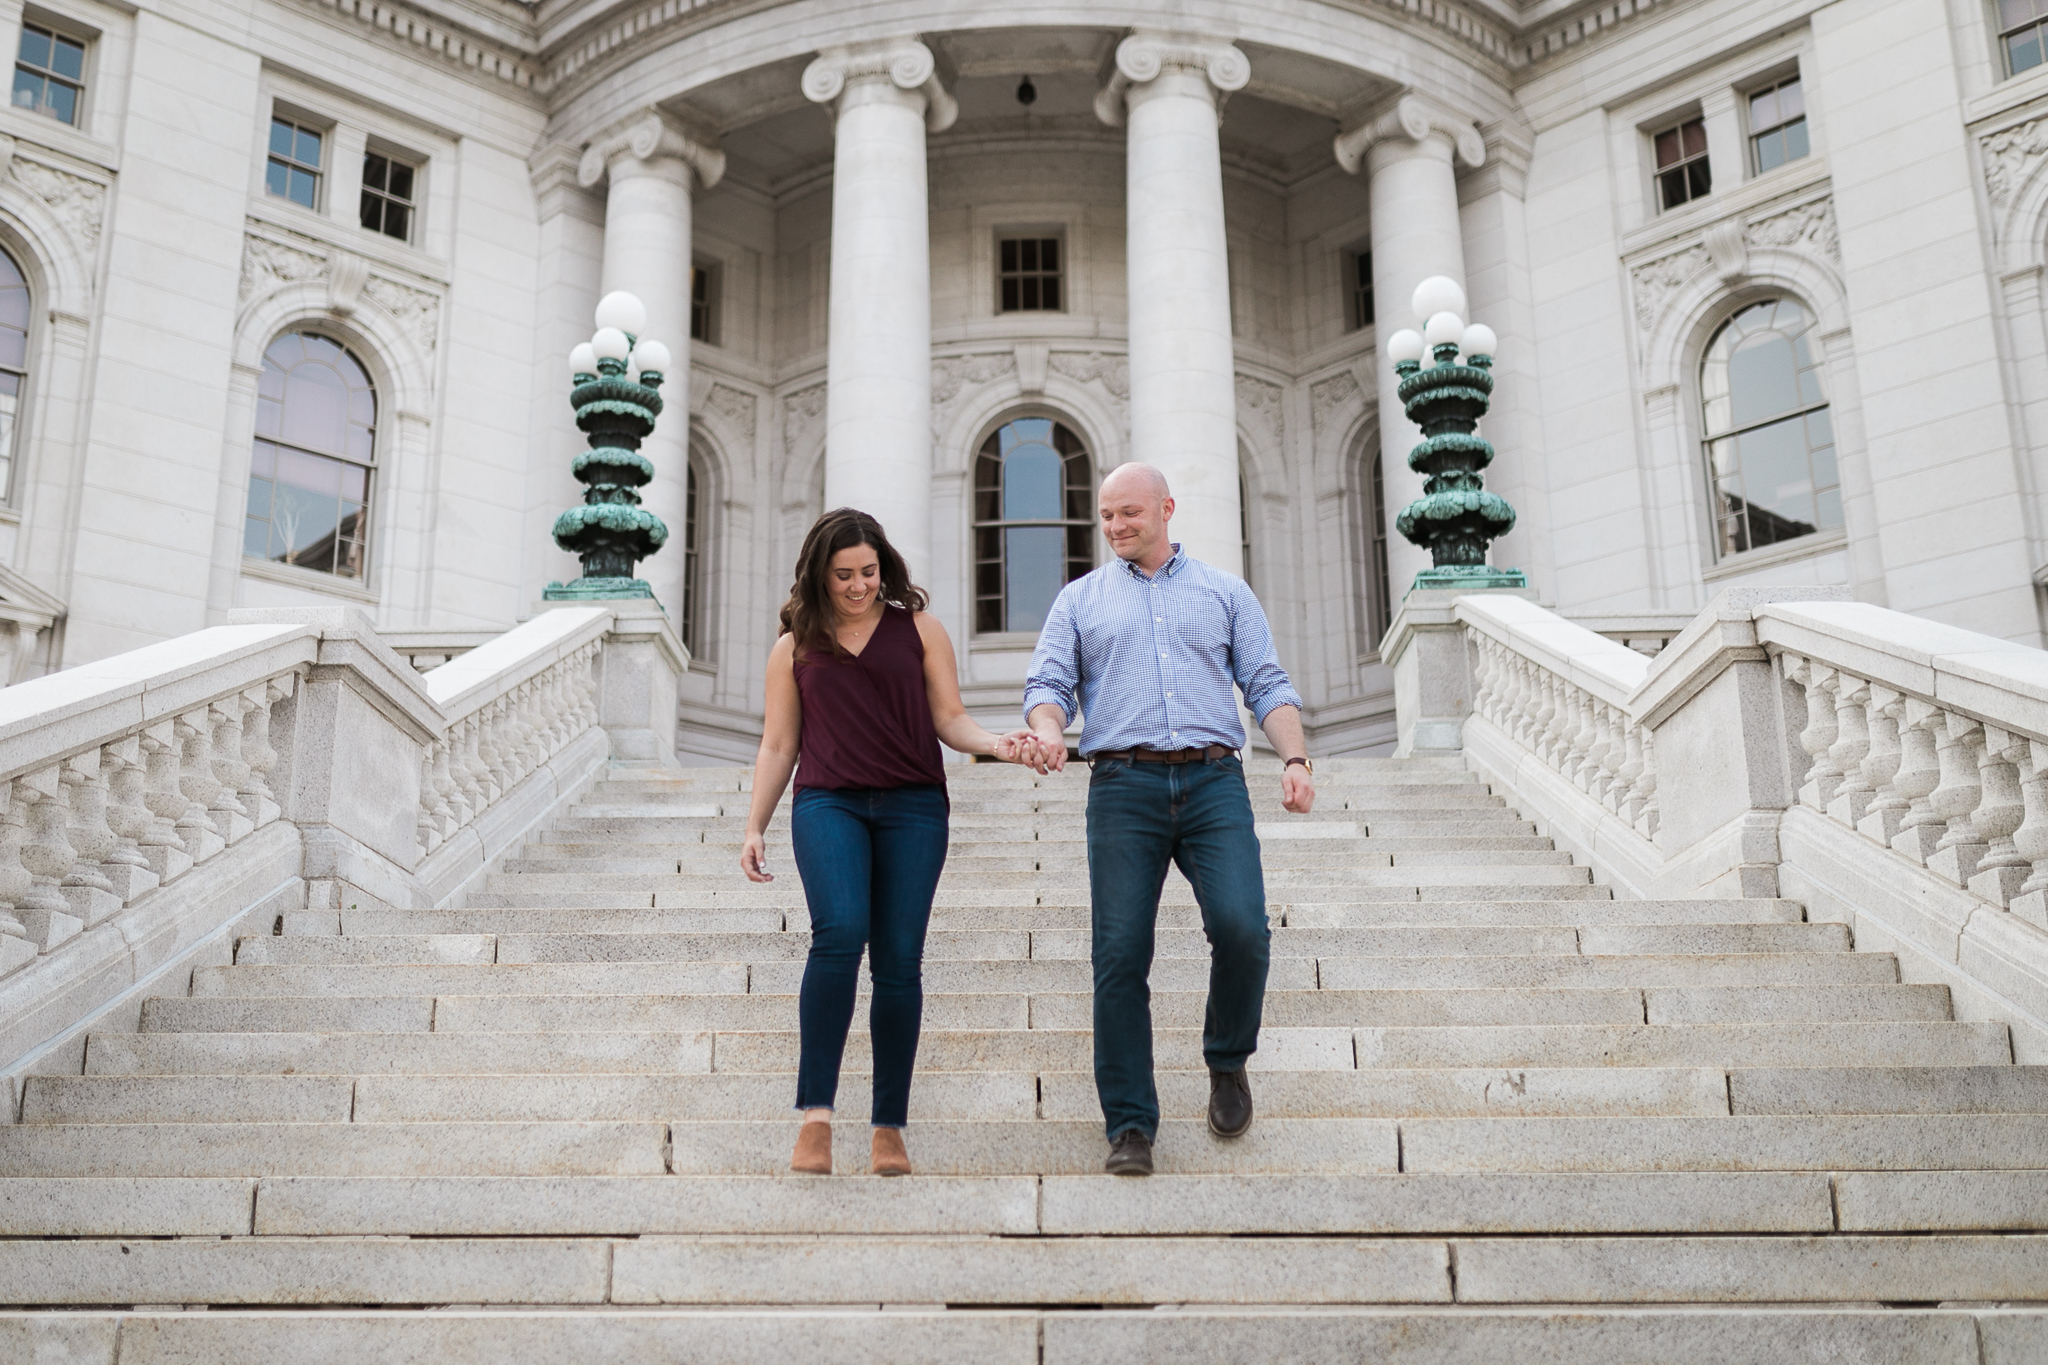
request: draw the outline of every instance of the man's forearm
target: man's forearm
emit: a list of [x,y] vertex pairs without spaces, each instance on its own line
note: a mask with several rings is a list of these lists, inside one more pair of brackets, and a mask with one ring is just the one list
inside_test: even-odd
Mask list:
[[1260,725],[1277,754],[1284,762],[1289,759],[1308,756],[1298,707],[1289,704],[1274,707]]
[[1042,738],[1054,741],[1063,735],[1067,724],[1066,714],[1060,706],[1047,702],[1034,707],[1027,718],[1029,727]]

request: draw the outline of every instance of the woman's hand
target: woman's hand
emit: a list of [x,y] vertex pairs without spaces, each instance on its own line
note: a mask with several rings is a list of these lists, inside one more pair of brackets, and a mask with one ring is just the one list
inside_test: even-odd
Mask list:
[[995,737],[993,755],[1002,761],[1035,768],[1039,766],[1039,746],[1036,738],[1029,730],[1018,730]]
[[740,858],[741,867],[748,880],[757,883],[773,882],[774,878],[766,869],[765,862],[766,851],[764,834],[748,833],[744,838]]

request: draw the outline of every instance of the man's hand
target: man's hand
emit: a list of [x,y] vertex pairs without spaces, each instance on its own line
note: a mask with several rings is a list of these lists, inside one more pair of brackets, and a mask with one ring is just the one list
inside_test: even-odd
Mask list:
[[1282,780],[1282,806],[1286,811],[1304,815],[1311,812],[1315,796],[1313,778],[1302,765],[1294,764],[1285,768]]
[[1040,774],[1063,771],[1067,758],[1067,747],[1064,739],[1065,717],[1059,707],[1048,703],[1037,706],[1028,718],[1038,745],[1036,760],[1032,765]]

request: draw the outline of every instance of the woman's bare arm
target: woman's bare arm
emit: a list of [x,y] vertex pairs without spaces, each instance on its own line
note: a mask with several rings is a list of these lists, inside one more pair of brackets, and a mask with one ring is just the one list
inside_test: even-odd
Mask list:
[[801,731],[801,707],[793,670],[794,648],[792,636],[782,635],[772,649],[767,668],[764,731],[754,770],[752,798],[741,855],[742,870],[751,882],[768,882],[774,879],[765,869],[766,830],[797,764]]
[[956,657],[948,633],[934,615],[920,612],[914,618],[924,646],[924,674],[934,727],[943,742],[960,753],[995,756],[1010,762],[1025,762],[1024,746],[1031,742],[1027,731],[999,736],[989,731],[967,713],[959,691]]

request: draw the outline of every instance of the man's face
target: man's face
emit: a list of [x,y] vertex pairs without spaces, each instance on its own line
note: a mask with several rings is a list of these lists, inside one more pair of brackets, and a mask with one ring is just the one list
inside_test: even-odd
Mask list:
[[1172,514],[1174,500],[1161,496],[1142,479],[1113,478],[1104,484],[1099,501],[1099,513],[1103,534],[1117,556],[1126,561],[1144,561],[1166,543],[1168,522]]

